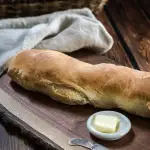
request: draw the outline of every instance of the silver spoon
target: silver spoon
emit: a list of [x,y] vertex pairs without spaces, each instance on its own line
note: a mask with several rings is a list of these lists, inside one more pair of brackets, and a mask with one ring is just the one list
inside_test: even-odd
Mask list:
[[90,141],[88,139],[78,138],[74,138],[70,139],[68,143],[70,144],[68,145],[75,146],[81,146],[87,148],[91,150],[109,150],[109,149],[99,144],[94,144]]

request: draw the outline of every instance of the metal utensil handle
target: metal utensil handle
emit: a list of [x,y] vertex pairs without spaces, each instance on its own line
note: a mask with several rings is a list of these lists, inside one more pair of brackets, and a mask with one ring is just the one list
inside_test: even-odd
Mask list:
[[87,148],[91,150],[109,150],[109,149],[99,144],[94,144],[87,139],[79,138],[72,138],[74,139],[70,139],[68,143],[70,144],[68,145],[77,146],[81,146]]
[[91,149],[92,150],[109,150],[109,149],[99,144],[94,144]]
[[68,145],[75,146],[81,146],[86,148],[91,149],[91,148],[93,145],[88,139],[78,138],[72,138],[74,139],[70,139],[68,143],[70,144]]

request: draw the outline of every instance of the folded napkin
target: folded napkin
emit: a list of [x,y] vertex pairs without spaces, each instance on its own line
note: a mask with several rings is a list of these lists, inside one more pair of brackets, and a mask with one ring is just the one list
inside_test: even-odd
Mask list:
[[111,49],[113,44],[113,40],[111,36],[107,31],[100,21],[99,22],[96,18],[88,8],[84,8],[82,9],[74,9],[63,11],[56,12],[51,14],[33,17],[29,17],[13,19],[6,19],[0,20],[0,75],[7,69],[6,65],[5,65],[8,59],[15,55],[19,52],[26,49],[47,49],[56,50],[62,52],[71,52],[87,47],[95,49],[102,53],[104,53]]

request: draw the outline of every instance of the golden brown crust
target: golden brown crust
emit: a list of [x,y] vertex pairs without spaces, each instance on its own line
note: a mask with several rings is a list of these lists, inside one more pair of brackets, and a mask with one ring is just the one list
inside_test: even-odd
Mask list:
[[28,90],[37,91],[49,95],[52,99],[68,104],[73,105],[78,104],[83,105],[88,103],[97,107],[110,109],[113,108],[119,108],[124,110],[130,113],[145,117],[150,117],[150,73],[136,70],[126,67],[121,66],[117,66],[113,64],[104,64],[93,65],[86,63],[80,61],[74,58],[68,56],[59,52],[46,50],[28,50],[18,54],[16,57],[14,57],[9,65],[8,74],[11,78],[23,87]]

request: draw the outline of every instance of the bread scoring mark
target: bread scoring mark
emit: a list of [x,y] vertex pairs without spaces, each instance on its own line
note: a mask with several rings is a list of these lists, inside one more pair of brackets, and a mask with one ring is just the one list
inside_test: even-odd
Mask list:
[[78,91],[75,89],[71,87],[65,86],[67,85],[59,84],[53,84],[55,83],[51,84],[52,90],[54,93],[52,93],[57,95],[57,98],[59,98],[59,100],[65,103],[75,105],[73,104],[78,104],[83,105],[88,103],[88,101],[86,99],[85,95],[79,91]]

